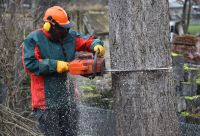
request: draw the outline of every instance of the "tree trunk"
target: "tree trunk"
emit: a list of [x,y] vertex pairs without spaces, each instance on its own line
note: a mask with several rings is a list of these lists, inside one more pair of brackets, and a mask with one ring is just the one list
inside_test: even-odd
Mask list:
[[186,23],[187,21],[186,25],[185,32],[188,33],[189,23],[190,25],[191,12],[192,6],[192,2],[193,1],[189,0],[188,10],[187,14],[187,18]]
[[186,0],[184,1],[183,10],[182,18],[184,29],[184,33],[187,33],[188,31],[188,29],[190,21],[190,17],[192,4],[191,0]]
[[[163,67],[170,67],[171,63],[169,38],[168,0],[157,0],[159,1],[151,0],[109,0],[110,13],[110,31],[109,33],[110,37],[111,59],[111,67],[114,69],[126,70],[143,69]],[[155,71],[129,72],[114,73],[112,76],[112,83],[115,96],[115,104],[114,108],[116,113],[116,123],[117,135],[122,136],[175,136],[179,135],[179,130],[178,121],[176,115],[176,107],[175,88],[173,83],[172,72],[171,70],[159,70]]]

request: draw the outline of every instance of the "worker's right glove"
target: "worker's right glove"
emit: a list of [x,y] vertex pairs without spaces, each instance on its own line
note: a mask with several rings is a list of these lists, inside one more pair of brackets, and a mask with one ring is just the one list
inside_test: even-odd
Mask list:
[[96,45],[94,48],[94,52],[100,51],[99,52],[99,54],[97,55],[102,56],[105,54],[105,50],[103,46],[101,45]]
[[69,69],[69,63],[64,61],[57,61],[57,72],[60,73],[67,72]]

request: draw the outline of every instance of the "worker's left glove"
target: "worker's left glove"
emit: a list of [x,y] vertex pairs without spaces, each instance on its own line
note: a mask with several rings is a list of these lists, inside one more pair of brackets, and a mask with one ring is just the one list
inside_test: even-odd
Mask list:
[[64,61],[57,61],[57,72],[60,73],[67,72],[69,69],[69,63]]
[[94,48],[94,52],[100,51],[99,52],[99,56],[103,56],[105,54],[105,50],[103,46],[101,45],[96,45]]

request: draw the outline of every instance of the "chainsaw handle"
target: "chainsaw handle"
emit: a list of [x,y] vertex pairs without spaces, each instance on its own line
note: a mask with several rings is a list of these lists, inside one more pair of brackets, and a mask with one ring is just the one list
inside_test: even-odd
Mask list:
[[93,68],[92,66],[93,74],[88,78],[93,79],[94,79],[96,75],[97,61],[98,55],[100,51],[99,50],[95,52],[94,59]]
[[96,72],[97,62],[97,58],[99,53],[99,49],[96,53],[95,51],[94,60],[93,69],[93,73],[95,74],[96,77]]

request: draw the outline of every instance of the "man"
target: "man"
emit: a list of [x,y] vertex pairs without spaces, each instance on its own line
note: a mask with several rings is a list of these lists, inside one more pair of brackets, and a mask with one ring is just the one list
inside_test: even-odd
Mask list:
[[43,28],[37,30],[29,34],[23,43],[22,50],[22,55],[23,65],[26,71],[30,74],[31,78],[31,84],[32,106],[33,111],[37,118],[40,130],[47,136],[73,136],[77,135],[77,112],[76,105],[74,99],[74,90],[73,83],[68,74],[68,65],[70,61],[74,60],[76,51],[82,51],[95,52],[99,49],[99,54],[100,56],[104,55],[104,51],[103,42],[95,37],[91,36],[82,35],[70,29],[74,24],[70,19],[68,15],[64,9],[58,6],[53,6],[46,10],[43,18],[44,22]]

